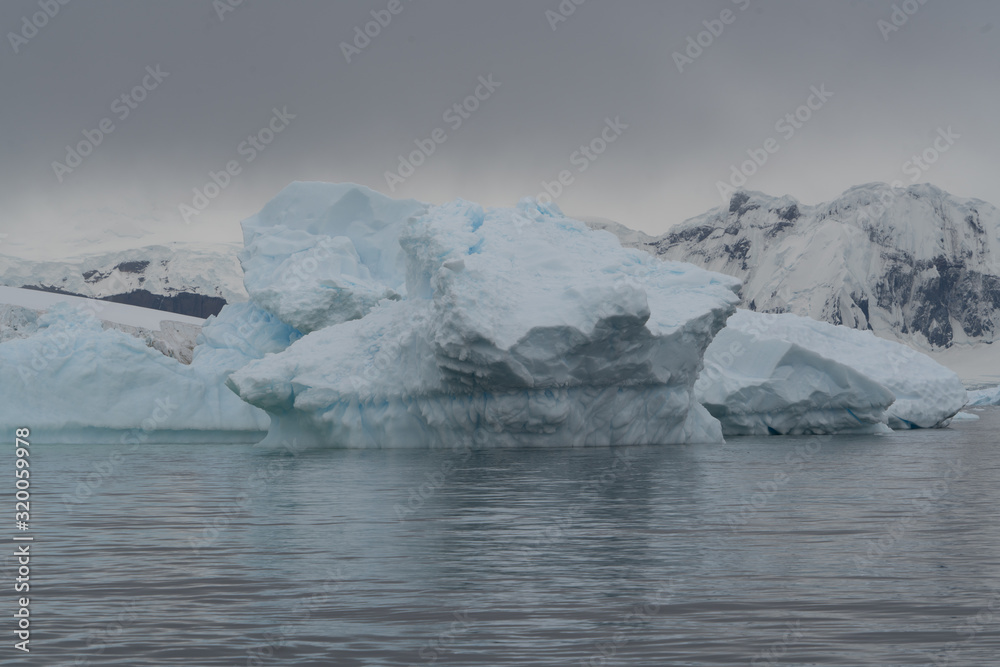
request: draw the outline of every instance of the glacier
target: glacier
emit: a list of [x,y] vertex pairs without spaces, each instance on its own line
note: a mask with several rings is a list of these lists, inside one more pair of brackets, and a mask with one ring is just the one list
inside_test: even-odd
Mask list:
[[[265,308],[279,310],[268,292],[277,276],[298,275],[336,289],[338,304],[351,303],[357,310],[334,308],[331,324],[311,331],[281,352],[251,362],[230,376],[227,384],[245,401],[268,412],[272,424],[265,445],[288,441],[343,447],[450,447],[459,442],[478,447],[649,444],[722,441],[720,425],[695,399],[692,391],[706,347],[733,310],[740,281],[684,264],[660,261],[643,252],[622,248],[614,236],[565,217],[556,206],[523,199],[515,208],[486,208],[460,200],[434,207],[388,204],[382,196],[358,185],[346,190],[322,184],[295,184],[246,227],[247,241],[258,246],[244,260],[249,273],[257,271],[252,261],[261,256],[264,267],[247,281],[252,301],[263,293]],[[347,237],[373,278],[359,283],[354,263],[341,261],[350,279],[296,270],[296,254]],[[312,302],[292,299],[290,324],[310,328],[329,300],[323,290],[301,290],[298,295],[316,294]],[[370,211],[395,213],[395,221],[382,217],[382,238],[395,240],[375,254],[358,247],[358,239],[370,238]],[[394,291],[374,304],[369,300],[373,283]],[[352,238],[350,222],[359,212],[366,224]],[[275,222],[275,230],[261,229],[261,218]]]
[[727,435],[862,432],[877,432],[891,429],[943,427],[967,402],[966,390],[956,375],[927,356],[907,346],[876,337],[873,333],[834,325],[791,314],[758,313],[741,309],[734,314],[706,351],[704,369],[695,387],[700,401],[722,422]]

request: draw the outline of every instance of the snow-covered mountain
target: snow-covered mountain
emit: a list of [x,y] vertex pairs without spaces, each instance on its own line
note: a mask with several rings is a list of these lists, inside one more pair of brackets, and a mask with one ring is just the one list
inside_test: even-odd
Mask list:
[[102,299],[202,318],[218,313],[225,303],[246,301],[247,295],[242,282],[243,273],[237,258],[239,245],[218,244],[195,246],[184,244],[169,244],[90,255],[62,261],[36,261],[0,255],[0,286],[22,287]]
[[773,197],[757,192],[737,191],[728,204],[682,223],[664,235],[642,243],[619,231],[623,244],[643,248],[663,258],[684,261],[743,279],[742,305],[761,312],[790,312],[835,324],[871,330],[881,337],[900,340],[922,349],[933,350],[994,342],[1000,334],[1000,210],[982,200],[957,198],[929,184],[894,189],[884,184],[868,184],[851,188],[835,201],[812,206],[803,205],[791,197]]

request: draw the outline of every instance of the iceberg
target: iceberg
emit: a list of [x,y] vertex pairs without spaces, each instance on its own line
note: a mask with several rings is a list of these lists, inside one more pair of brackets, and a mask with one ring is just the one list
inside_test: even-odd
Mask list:
[[767,314],[738,309],[706,351],[704,369],[696,385],[697,396],[712,414],[721,420],[726,434],[875,432],[889,428],[926,428],[944,426],[966,403],[966,391],[956,375],[927,356],[907,346],[876,337],[873,333],[834,325],[791,314]]
[[[661,261],[641,251],[622,248],[614,236],[565,217],[557,207],[525,199],[512,209],[489,209],[461,200],[434,207],[388,205],[367,189],[295,183],[246,225],[245,236],[256,248],[244,259],[251,299],[307,334],[285,350],[248,363],[229,377],[228,385],[247,402],[268,412],[272,422],[265,445],[289,440],[338,447],[451,447],[460,442],[476,447],[624,445],[722,441],[720,424],[694,398],[693,389],[706,347],[734,310],[740,281],[686,264]],[[339,262],[322,278],[296,266],[304,249],[342,242],[346,232],[362,263]],[[304,273],[322,289],[294,288],[293,307],[282,310],[283,277]],[[366,246],[372,210],[382,223],[379,249]],[[358,310],[346,311],[323,290],[328,287],[350,296]],[[375,301],[370,285],[386,285],[396,293]],[[360,264],[368,268],[372,280],[355,288]]]
[[29,425],[38,442],[69,443],[225,442],[259,440],[270,425],[266,413],[242,401],[224,386],[226,376],[251,360],[286,347],[302,335],[250,303],[227,305],[218,317],[209,318],[199,336],[190,366],[155,350],[139,338],[103,325],[92,312],[61,302],[37,318],[37,330],[28,336],[0,343],[0,364],[9,377],[0,390],[0,424],[9,428]]
[[1000,386],[993,386],[975,390],[968,391],[968,406],[991,406],[1000,405]]
[[409,218],[426,212],[428,205],[412,200],[394,200],[360,185],[295,182],[288,186],[257,214],[243,222],[245,248],[239,255],[248,294],[257,305],[304,333],[362,317],[385,299],[400,300],[405,294],[405,277],[402,254],[398,240],[404,224]]
[[882,385],[849,367],[824,357],[803,346],[780,339],[758,337],[735,326],[726,326],[706,351],[705,366],[695,386],[698,399],[721,423],[725,435],[786,435],[889,431],[885,411],[894,402],[895,396]]
[[154,311],[69,297],[12,290],[0,312],[0,365],[10,378],[0,389],[0,426],[29,426],[41,442],[223,442],[264,440],[264,445],[421,448],[591,446],[721,442],[724,435],[867,432],[946,425],[966,403],[966,392],[955,374],[911,348],[863,332],[795,316],[736,311],[740,280],[622,246],[613,234],[568,218],[554,205],[525,199],[512,208],[486,208],[460,199],[436,207],[413,200],[396,200],[353,184],[293,183],[243,224],[245,246],[239,255],[250,301],[225,305],[216,317],[170,324]]

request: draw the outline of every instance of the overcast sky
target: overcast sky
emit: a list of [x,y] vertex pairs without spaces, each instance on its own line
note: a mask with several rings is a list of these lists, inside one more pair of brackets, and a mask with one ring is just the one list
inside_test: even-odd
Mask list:
[[[439,203],[459,196],[489,205],[510,205],[567,175],[556,201],[567,214],[607,217],[654,234],[721,203],[719,187],[752,152],[766,159],[744,186],[812,204],[831,199],[852,185],[873,181],[931,182],[955,194],[1000,203],[1000,3],[987,0],[895,0],[862,1],[772,0],[584,0],[405,0],[324,1],[258,0],[188,0],[4,0],[0,5],[0,91],[0,253],[87,251],[118,234],[127,243],[239,239],[239,224],[292,180],[352,181],[397,196]],[[194,199],[229,162],[235,173],[210,201]],[[417,141],[434,149],[411,174],[398,158],[418,150]],[[943,151],[932,164],[906,163],[936,145]],[[181,205],[205,209],[184,218]],[[798,110],[799,120],[775,125]],[[85,156],[66,155],[81,144]]]

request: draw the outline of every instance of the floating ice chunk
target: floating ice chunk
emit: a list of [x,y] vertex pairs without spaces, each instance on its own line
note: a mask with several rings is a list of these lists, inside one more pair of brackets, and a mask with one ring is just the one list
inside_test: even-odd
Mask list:
[[740,327],[741,319],[734,316],[712,342],[705,354],[705,366],[695,386],[697,398],[720,421],[725,435],[813,434],[889,431],[885,410],[893,403],[895,396],[888,389],[861,373],[795,343],[769,337],[750,328]]
[[[860,424],[875,422],[879,408],[884,408],[891,428],[926,428],[945,425],[966,403],[966,392],[956,374],[912,348],[874,336],[871,332],[833,325],[790,314],[770,315],[739,309],[709,348],[706,354],[706,371],[698,387],[713,414],[761,414],[764,421],[783,409],[788,410],[786,426],[796,432],[814,432],[810,429],[836,428],[840,422],[821,423],[832,414],[826,410],[852,411]],[[796,411],[809,408],[809,394],[815,390],[811,403],[822,412],[803,414],[800,426],[793,426]],[[890,391],[895,400],[888,406],[884,389]],[[834,364],[847,367],[853,374],[837,368]]]
[[990,387],[977,390],[968,391],[968,406],[985,406],[1000,405],[1000,386]]

